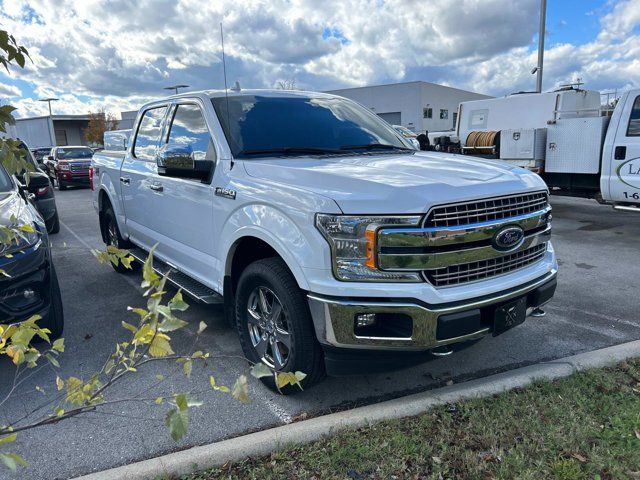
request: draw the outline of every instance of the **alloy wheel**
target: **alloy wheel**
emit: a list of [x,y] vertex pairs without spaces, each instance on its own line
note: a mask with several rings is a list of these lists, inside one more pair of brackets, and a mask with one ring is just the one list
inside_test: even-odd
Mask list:
[[284,369],[290,359],[292,339],[289,325],[282,304],[275,293],[270,288],[259,286],[253,290],[248,299],[247,309],[249,314],[248,319],[248,329],[252,345],[260,359],[266,364],[277,371]]

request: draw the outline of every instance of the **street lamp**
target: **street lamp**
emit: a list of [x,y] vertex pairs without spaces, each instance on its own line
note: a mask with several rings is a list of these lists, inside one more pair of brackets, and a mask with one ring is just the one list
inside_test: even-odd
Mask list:
[[541,0],[540,5],[540,23],[539,28],[538,51],[538,59],[537,66],[532,70],[531,74],[537,74],[536,83],[536,92],[541,94],[542,88],[543,71],[544,51],[544,45],[546,29],[546,20],[547,0]]
[[47,98],[43,99],[40,99],[37,101],[46,102],[48,103],[49,111],[49,116],[52,116],[51,102],[53,101],[57,101],[60,99],[56,98]]
[[181,84],[182,85],[176,85],[172,86],[164,87],[165,90],[174,90],[176,95],[177,93],[178,95],[178,89],[182,88],[186,88],[190,87],[189,85],[185,85]]

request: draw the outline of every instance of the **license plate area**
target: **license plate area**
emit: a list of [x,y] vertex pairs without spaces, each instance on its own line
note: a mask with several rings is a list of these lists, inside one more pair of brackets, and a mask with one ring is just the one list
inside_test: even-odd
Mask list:
[[497,336],[518,325],[524,322],[526,317],[527,301],[527,297],[523,295],[523,297],[505,304],[496,308],[494,315],[493,336]]

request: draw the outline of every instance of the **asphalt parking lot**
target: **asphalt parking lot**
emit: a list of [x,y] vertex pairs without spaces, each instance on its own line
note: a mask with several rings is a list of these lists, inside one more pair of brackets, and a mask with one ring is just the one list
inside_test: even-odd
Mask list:
[[[256,430],[289,422],[302,415],[364,404],[438,386],[449,381],[457,382],[528,364],[640,339],[640,216],[616,211],[589,200],[554,197],[554,243],[560,263],[559,288],[545,318],[529,318],[524,324],[496,338],[486,338],[464,351],[406,370],[388,374],[343,378],[330,378],[317,387],[292,397],[281,397],[267,390],[256,379],[249,378],[251,403],[245,406],[224,395],[212,391],[208,386],[208,375],[214,375],[218,382],[230,385],[240,373],[248,373],[235,332],[225,324],[220,309],[193,304],[182,318],[192,322],[191,330],[174,336],[174,349],[184,351],[193,343],[193,332],[201,319],[210,326],[201,337],[200,347],[217,356],[205,365],[195,365],[189,382],[174,365],[151,365],[114,388],[113,397],[154,397],[193,389],[205,405],[192,411],[188,436],[177,444],[171,440],[164,425],[165,407],[137,401],[122,404],[56,425],[20,434],[16,450],[30,462],[28,470],[19,472],[18,478],[46,479],[71,477]],[[96,262],[89,249],[102,247],[90,190],[55,192],[62,225],[60,234],[52,237],[55,263],[60,280],[64,302],[66,351],[61,359],[61,377],[88,375],[100,368],[116,342],[127,337],[119,322],[133,318],[125,307],[142,305],[139,274],[123,276]],[[38,371],[24,384],[24,388],[0,414],[0,422],[24,413],[55,395],[55,373],[48,368]],[[5,358],[0,363],[0,385],[7,385],[14,372]],[[171,371],[162,385],[157,387],[156,373]],[[5,470],[0,470],[0,478],[15,478]],[[46,389],[44,395],[35,391],[36,384]]]

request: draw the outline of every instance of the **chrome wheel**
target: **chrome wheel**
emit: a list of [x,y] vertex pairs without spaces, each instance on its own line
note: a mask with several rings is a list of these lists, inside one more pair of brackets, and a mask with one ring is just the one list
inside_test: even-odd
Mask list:
[[109,219],[109,221],[107,227],[107,236],[108,244],[115,247],[118,247],[118,236],[115,223],[114,223],[113,219]]
[[284,369],[289,360],[291,349],[291,336],[288,323],[280,301],[274,292],[267,287],[259,286],[254,289],[248,299],[247,309],[249,314],[247,324],[251,342],[258,356],[264,363],[278,371]]

